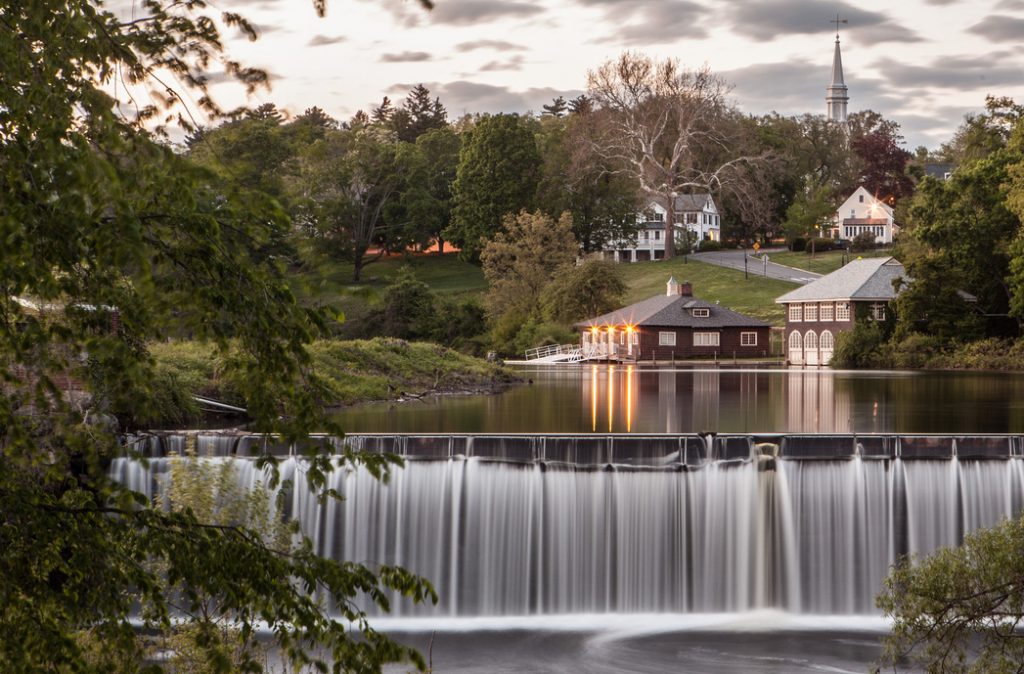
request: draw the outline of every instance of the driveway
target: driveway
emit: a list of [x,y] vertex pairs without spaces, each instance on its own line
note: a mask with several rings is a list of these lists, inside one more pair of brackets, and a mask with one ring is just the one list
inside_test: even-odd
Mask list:
[[[770,261],[772,253],[779,249],[762,249],[759,256],[755,257],[752,250],[726,250],[692,254],[691,257],[699,261],[714,265],[744,271],[744,257],[747,256],[746,267],[749,276],[759,276],[801,284],[807,284],[821,277],[821,275],[813,272],[774,263]],[[763,259],[766,255],[768,259],[767,264]]]

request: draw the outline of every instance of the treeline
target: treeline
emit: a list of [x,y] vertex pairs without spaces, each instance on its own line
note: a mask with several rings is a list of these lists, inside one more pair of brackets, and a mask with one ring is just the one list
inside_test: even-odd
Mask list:
[[[316,106],[289,120],[270,103],[187,137],[186,154],[236,189],[270,199],[291,224],[257,246],[298,269],[310,262],[311,253],[352,267],[352,282],[361,283],[367,266],[387,255],[456,247],[464,259],[480,265],[489,246],[500,245],[507,225],[522,214],[568,224],[574,261],[636,237],[643,211],[653,202],[667,208],[665,257],[690,250],[698,241],[676,235],[670,204],[681,194],[711,192],[722,211],[724,245],[743,245],[785,236],[789,242],[817,237],[840,201],[860,185],[894,205],[910,198],[926,163],[974,151],[978,141],[957,140],[937,153],[905,151],[898,124],[870,111],[853,114],[845,127],[819,116],[744,115],[727,99],[728,83],[707,69],[687,70],[674,60],[655,60],[638,53],[626,53],[589,73],[587,93],[569,101],[557,97],[538,114],[468,115],[451,120],[442,101],[418,84],[398,103],[386,98],[375,108],[338,121]],[[485,347],[488,339],[504,350],[531,338],[565,337],[566,332],[514,336],[501,326],[567,325],[583,315],[545,313],[540,303],[502,302],[491,275],[491,292],[482,305],[421,293],[419,305],[432,320],[398,320],[392,301],[363,319],[358,336],[410,336]],[[415,278],[402,278],[387,295],[408,292]],[[515,246],[535,245],[518,239]]]
[[968,116],[953,138],[940,149],[940,157],[956,163],[948,180],[926,177],[918,185],[914,197],[901,203],[896,214],[903,227],[894,255],[904,263],[908,277],[892,305],[895,321],[865,322],[838,340],[833,364],[840,367],[919,367],[987,369],[1024,369],[1024,351],[1020,340],[1024,309],[1024,229],[1020,226],[1024,211],[1024,107],[1007,98],[989,98],[985,113]]

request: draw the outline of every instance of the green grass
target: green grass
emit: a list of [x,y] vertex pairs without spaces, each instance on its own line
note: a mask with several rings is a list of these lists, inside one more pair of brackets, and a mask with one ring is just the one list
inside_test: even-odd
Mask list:
[[[518,381],[517,375],[504,368],[435,344],[410,342],[394,339],[377,338],[369,340],[321,340],[309,345],[314,374],[325,384],[331,395],[328,405],[344,405],[367,401],[395,399],[406,393],[418,395],[427,392],[490,391]],[[244,406],[245,394],[223,370],[222,363],[210,345],[191,341],[151,344],[150,351],[157,363],[161,386],[157,409],[146,422],[153,426],[182,424],[197,420],[199,412],[190,395],[197,394]]]
[[480,267],[461,260],[455,253],[385,257],[363,268],[362,280],[357,284],[352,281],[353,266],[348,263],[338,262],[308,250],[304,255],[306,262],[303,266],[294,270],[290,277],[293,292],[305,303],[312,305],[332,304],[345,309],[353,300],[364,301],[375,297],[394,280],[403,266],[408,265],[419,280],[428,284],[435,292],[449,298],[484,293],[487,285]]
[[[805,252],[796,252],[788,251],[774,251],[769,253],[770,261],[779,264],[822,274],[828,274],[840,268],[843,262],[844,251],[835,251],[817,252],[812,256]],[[890,250],[875,250],[858,253],[848,253],[850,259],[877,257],[892,255]]]
[[[375,302],[384,288],[394,279],[403,265],[409,264],[417,278],[428,284],[439,296],[446,298],[482,297],[487,287],[481,268],[459,259],[457,254],[419,255],[404,258],[400,256],[385,258],[364,269],[364,278],[358,285],[351,282],[352,266],[311,254],[307,256],[310,261],[292,276],[293,289],[304,304],[311,305],[331,304],[343,310],[350,321],[359,321],[366,311],[368,303]],[[693,283],[695,294],[702,299],[719,302],[729,308],[780,325],[784,323],[782,308],[774,303],[774,299],[797,286],[790,283],[751,275],[746,280],[742,272],[715,266],[689,259],[676,258],[670,261],[645,262],[619,265],[628,288],[625,303],[632,303],[665,291],[665,283],[670,276]],[[793,257],[804,253],[787,253]]]
[[699,262],[691,259],[676,258],[668,261],[644,262],[620,265],[627,285],[626,303],[633,303],[652,296],[665,293],[667,280],[673,275],[677,280],[692,282],[694,295],[707,301],[717,302],[730,309],[779,325],[784,323],[783,307],[774,303],[775,298],[794,289],[796,285],[788,282],[751,275],[745,280],[743,272]]

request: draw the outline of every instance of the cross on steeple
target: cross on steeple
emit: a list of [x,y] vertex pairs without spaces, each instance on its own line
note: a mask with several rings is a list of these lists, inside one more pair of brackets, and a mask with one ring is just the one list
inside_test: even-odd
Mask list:
[[834,20],[830,20],[830,23],[836,24],[836,39],[839,40],[839,25],[848,23],[848,19],[841,19],[838,12]]

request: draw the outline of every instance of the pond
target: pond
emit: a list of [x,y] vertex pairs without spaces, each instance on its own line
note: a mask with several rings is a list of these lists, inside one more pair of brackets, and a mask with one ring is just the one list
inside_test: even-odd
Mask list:
[[680,433],[711,431],[720,433],[773,432],[856,433],[1024,433],[1024,373],[800,370],[796,369],[646,369],[633,366],[593,365],[561,369],[525,369],[520,372],[531,382],[494,395],[446,396],[399,403],[372,403],[342,410],[337,415],[347,432],[462,433]]

